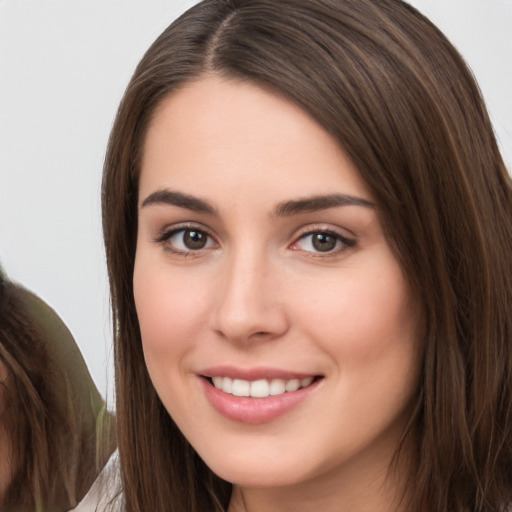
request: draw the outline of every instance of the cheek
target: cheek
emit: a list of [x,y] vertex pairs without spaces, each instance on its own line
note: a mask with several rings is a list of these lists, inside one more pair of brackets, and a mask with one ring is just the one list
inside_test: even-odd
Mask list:
[[188,312],[192,310],[191,300],[187,300],[186,294],[181,294],[181,300],[177,300],[175,291],[177,283],[170,283],[166,276],[165,269],[158,264],[150,264],[138,255],[136,261],[133,282],[134,298],[141,335],[143,352],[148,371],[156,391],[166,405],[170,402],[169,397],[170,390],[180,389],[176,386],[180,381],[181,369],[179,364],[187,350],[187,345],[183,341],[191,338],[187,334],[192,329]]
[[145,261],[143,257],[137,257],[135,266],[133,283],[135,303],[141,334],[144,351],[148,366],[152,366],[160,361],[165,362],[190,349],[200,337],[196,335],[206,324],[205,315],[208,310],[208,289],[196,282],[190,280],[185,272],[171,272],[165,264]]
[[[303,318],[302,324],[307,331],[310,338],[314,338],[342,369],[357,367],[361,373],[374,375],[376,371],[390,371],[394,360],[397,366],[412,367],[411,362],[416,360],[420,338],[420,314],[418,306],[413,298],[406,280],[396,260],[389,254],[385,253],[374,260],[340,273],[337,279],[323,285],[314,285],[309,288],[313,291],[308,301],[299,301],[297,317]],[[295,290],[294,297],[305,297],[304,291]]]
[[353,268],[337,281],[335,285],[315,288],[316,292],[309,304],[302,303],[299,317],[303,319],[302,324],[308,338],[316,341],[316,345],[329,356],[331,363],[331,393],[334,401],[325,416],[325,424],[334,426],[332,433],[342,425],[345,433],[356,444],[364,445],[369,439],[406,420],[418,386],[421,362],[421,310],[414,299],[398,264],[391,260],[384,260],[381,265],[374,261],[359,272]]

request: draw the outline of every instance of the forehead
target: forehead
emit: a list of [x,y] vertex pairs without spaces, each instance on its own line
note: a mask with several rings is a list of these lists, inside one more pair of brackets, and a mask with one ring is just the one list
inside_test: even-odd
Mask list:
[[304,187],[308,188],[308,195],[330,193],[332,187],[343,187],[353,194],[369,196],[368,190],[353,163],[334,138],[304,110],[286,99],[251,83],[214,76],[209,76],[186,85],[163,100],[155,112],[146,136],[141,167],[140,195],[151,193],[155,187],[166,188],[184,187],[192,192],[200,184],[208,184],[211,192],[220,181],[235,187],[241,181],[262,192],[271,184],[284,188],[292,195],[304,195]]

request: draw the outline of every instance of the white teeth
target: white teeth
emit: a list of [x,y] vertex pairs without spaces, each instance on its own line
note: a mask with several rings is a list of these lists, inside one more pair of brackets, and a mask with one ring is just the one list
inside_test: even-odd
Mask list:
[[285,393],[286,389],[286,384],[284,380],[280,379],[273,379],[270,384],[270,395],[275,396],[275,395],[279,395]]
[[233,381],[232,390],[232,394],[235,396],[246,397],[250,396],[250,382],[245,380],[235,379]]
[[301,380],[301,387],[306,387],[310,385],[313,381],[314,379],[313,377],[309,377]]
[[222,383],[221,389],[225,392],[231,394],[233,390],[233,381],[232,379],[228,377],[224,377]]
[[300,380],[296,379],[293,379],[287,382],[285,387],[287,392],[290,392],[298,390],[300,386]]
[[250,396],[263,398],[269,396],[269,390],[270,386],[267,380],[262,379],[262,380],[255,381],[251,382],[250,391]]
[[224,392],[236,396],[244,397],[265,398],[269,396],[274,396],[283,394],[286,392],[292,392],[312,384],[314,378],[310,377],[302,379],[292,379],[288,380],[278,379],[273,379],[269,382],[266,378],[255,381],[249,381],[241,379],[233,379],[226,377],[216,376],[212,378],[213,385]]

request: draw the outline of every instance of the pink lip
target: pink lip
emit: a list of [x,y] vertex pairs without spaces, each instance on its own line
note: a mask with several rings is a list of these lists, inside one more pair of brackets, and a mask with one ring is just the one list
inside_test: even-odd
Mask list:
[[[270,396],[265,398],[239,397],[226,393],[214,387],[203,375],[199,379],[207,399],[214,408],[223,416],[232,421],[255,425],[273,421],[301,404],[318,386],[322,378],[305,388],[275,396]],[[279,377],[271,377],[266,373],[266,377],[262,377],[260,372],[256,372],[256,377],[241,377],[239,372],[235,372],[236,376],[230,372],[216,372],[212,375],[228,376],[234,378],[242,378],[246,380],[255,380],[259,378],[283,378],[287,380],[294,378],[303,378],[294,373],[292,377],[282,377],[283,373],[279,372]],[[242,371],[243,376],[248,374]]]
[[263,379],[281,379],[285,380],[302,379],[316,376],[316,374],[304,373],[299,373],[280,369],[259,367],[255,368],[237,368],[230,366],[215,366],[199,372],[201,376],[210,377],[219,376],[252,381]]

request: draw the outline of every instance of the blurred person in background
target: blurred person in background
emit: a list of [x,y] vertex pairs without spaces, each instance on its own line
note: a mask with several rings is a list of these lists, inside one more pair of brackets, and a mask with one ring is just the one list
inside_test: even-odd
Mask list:
[[110,414],[89,373],[85,362],[71,334],[54,310],[33,293],[9,279],[0,268],[0,511],[5,512],[62,512],[73,509],[87,493],[105,465],[115,448],[114,417]]

